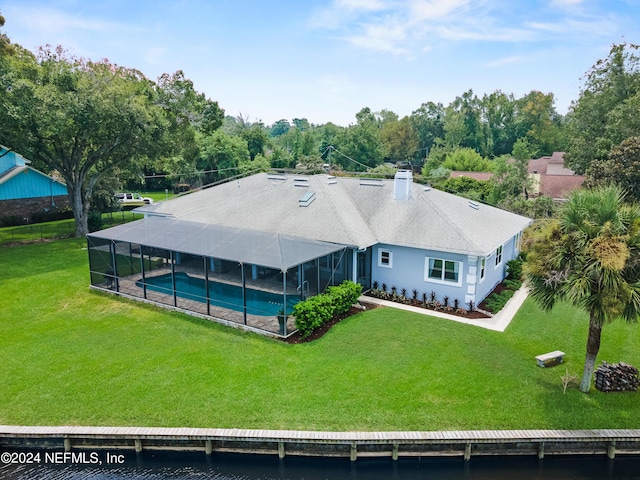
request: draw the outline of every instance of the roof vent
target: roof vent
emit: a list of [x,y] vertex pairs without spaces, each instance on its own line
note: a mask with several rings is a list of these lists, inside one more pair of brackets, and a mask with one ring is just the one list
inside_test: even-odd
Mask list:
[[375,186],[383,186],[383,182],[382,179],[376,178],[360,178],[359,183],[360,185]]
[[270,180],[286,180],[286,176],[283,174],[268,174],[267,177]]
[[299,207],[306,207],[310,205],[315,199],[315,192],[311,191],[308,191],[304,196],[299,199]]
[[478,202],[470,201],[469,202],[469,207],[474,208],[472,209],[478,210],[480,205]]
[[337,184],[337,178],[334,176],[329,176],[327,179],[327,183],[330,184]]
[[304,178],[294,178],[294,186],[304,187],[308,187],[309,185],[308,179]]

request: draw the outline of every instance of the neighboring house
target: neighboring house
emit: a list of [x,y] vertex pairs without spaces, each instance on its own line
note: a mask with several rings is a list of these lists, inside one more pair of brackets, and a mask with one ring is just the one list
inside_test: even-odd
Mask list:
[[555,152],[550,156],[545,156],[538,159],[529,160],[528,171],[534,180],[534,194],[540,194],[558,200],[564,200],[571,191],[581,187],[586,177],[577,174],[564,166],[564,152]]
[[451,171],[450,178],[467,177],[479,181],[487,181],[491,179],[495,175],[491,172],[462,171]]
[[[546,156],[535,159],[529,160],[528,165],[528,172],[533,181],[533,189],[530,195],[543,195],[558,201],[565,200],[568,194],[575,189],[580,188],[586,178],[580,175],[576,175],[575,172],[569,169],[564,166],[564,152],[555,152],[550,156]],[[468,177],[476,180],[485,181],[491,179],[494,173],[488,172],[452,171],[449,178]]]
[[[327,175],[299,176],[258,174],[136,210],[145,213],[145,219],[88,235],[92,285],[198,314],[221,318],[228,323],[240,323],[259,330],[274,331],[264,320],[275,315],[268,304],[290,311],[292,304],[347,279],[358,282],[367,290],[374,283],[429,294],[434,291],[439,299],[448,296],[451,301],[480,303],[506,275],[506,262],[518,255],[522,231],[532,220],[509,212],[413,183],[411,171],[398,171],[394,180],[335,177]],[[262,305],[251,303],[257,291],[275,293]],[[233,283],[240,287],[233,306],[232,293],[222,291]]]
[[9,217],[18,218],[28,221],[33,214],[51,211],[56,208],[69,205],[67,193],[67,188],[65,184],[29,166],[31,162],[14,152],[0,146],[0,219]]

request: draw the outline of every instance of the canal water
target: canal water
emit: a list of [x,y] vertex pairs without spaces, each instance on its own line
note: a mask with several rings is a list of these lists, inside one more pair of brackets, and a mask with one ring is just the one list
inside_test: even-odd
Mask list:
[[[207,457],[201,453],[156,453],[144,452],[140,454],[118,451],[119,464],[101,465],[71,463],[62,456],[50,457],[46,463],[41,456],[39,463],[0,463],[0,479],[37,480],[160,480],[169,479],[182,480],[205,479],[228,480],[456,480],[592,480],[600,479],[640,480],[640,456],[619,456],[613,460],[600,456],[545,457],[542,461],[533,456],[501,457],[476,457],[467,462],[460,458],[411,458],[394,461],[390,459],[362,459],[352,462],[348,459],[328,459],[289,457],[281,460],[276,457],[226,454],[220,454]],[[87,457],[88,461],[99,457]]]

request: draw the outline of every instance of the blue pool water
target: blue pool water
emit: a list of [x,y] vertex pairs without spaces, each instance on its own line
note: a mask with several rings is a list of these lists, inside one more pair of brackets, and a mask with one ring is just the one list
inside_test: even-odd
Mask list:
[[[276,316],[282,308],[283,295],[264,291],[246,288],[246,296],[247,314],[267,316]],[[243,312],[242,287],[218,282],[208,281],[208,295],[211,305]],[[182,272],[175,272],[176,294],[179,297],[206,303],[205,279],[190,276]],[[172,295],[173,289],[171,273],[146,278],[146,289]],[[287,312],[290,312],[299,299],[294,297],[287,296]],[[139,287],[143,288],[143,282],[141,278],[135,283]]]

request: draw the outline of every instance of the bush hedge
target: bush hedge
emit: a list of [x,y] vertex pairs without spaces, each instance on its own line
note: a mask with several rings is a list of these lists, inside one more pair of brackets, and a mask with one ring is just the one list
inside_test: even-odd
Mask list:
[[316,295],[296,304],[293,310],[296,327],[301,333],[303,338],[308,337],[315,329],[320,327],[333,318],[344,313],[348,312],[352,305],[356,303],[358,298],[362,292],[362,285],[349,281],[345,281],[337,286],[330,287],[322,294]]

